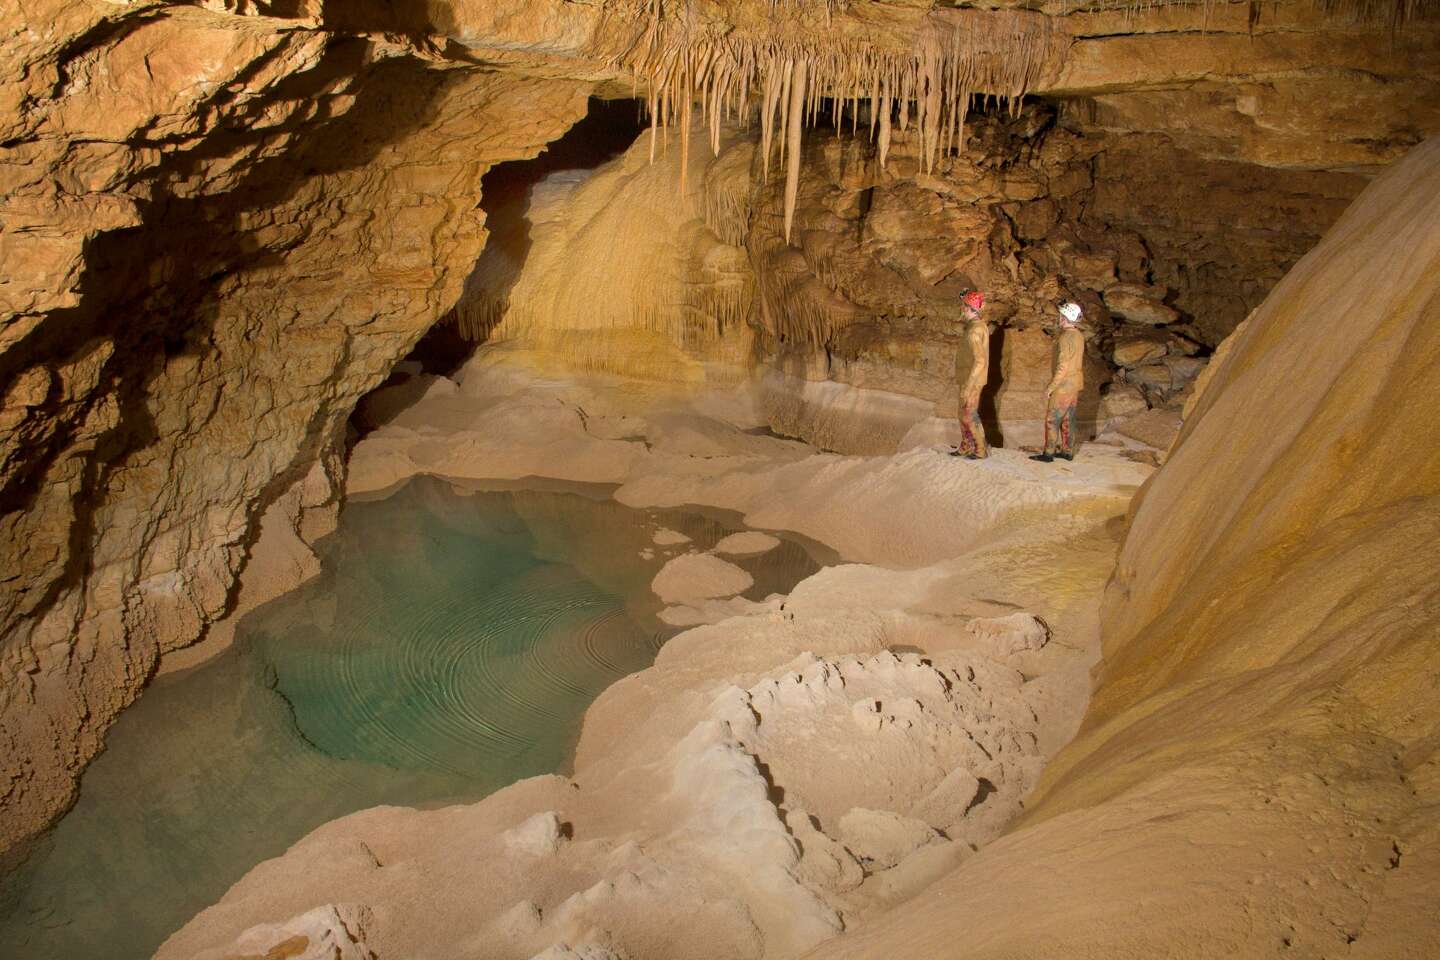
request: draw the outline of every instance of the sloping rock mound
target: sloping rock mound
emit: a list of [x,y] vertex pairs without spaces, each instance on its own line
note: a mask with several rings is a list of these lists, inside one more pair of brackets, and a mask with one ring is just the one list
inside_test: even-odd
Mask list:
[[733,596],[749,588],[753,583],[753,578],[744,570],[714,555],[690,553],[673,558],[657,573],[652,584],[653,591],[666,603],[690,603],[713,598]]
[[1023,826],[875,925],[823,948],[823,957],[1264,956],[1422,957],[1434,955],[1440,927],[1433,905],[1440,887],[1440,705],[1436,539],[1440,532],[1440,448],[1433,439],[1440,364],[1440,140],[1431,139],[1374,182],[1253,315],[1198,402],[1171,459],[1142,493],[1107,599],[1105,665],[1081,735],[1049,766]]

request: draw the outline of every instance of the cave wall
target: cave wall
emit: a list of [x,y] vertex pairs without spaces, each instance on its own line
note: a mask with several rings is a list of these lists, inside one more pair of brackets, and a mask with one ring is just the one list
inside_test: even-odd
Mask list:
[[7,386],[0,415],[0,481],[3,485],[0,682],[0,849],[43,826],[73,795],[73,781],[117,712],[132,700],[163,652],[191,643],[228,610],[264,511],[289,494],[291,522],[334,503],[343,423],[360,395],[375,385],[454,298],[485,237],[477,202],[480,176],[495,162],[531,155],[584,113],[588,83],[504,77],[423,60],[407,42],[333,34],[282,21],[146,5],[125,16],[112,5],[86,4],[54,9],[53,45],[27,48],[32,59],[7,63],[6,151],[0,171],[6,275],[0,287],[0,363]]
[[[624,160],[593,174],[563,174],[536,188],[526,213],[534,243],[523,266],[488,253],[470,279],[460,312],[477,317],[472,335],[493,349],[529,350],[530,362],[568,372],[603,371],[658,380],[698,382],[760,362],[764,400],[773,429],[845,452],[886,453],[913,442],[932,442],[955,413],[960,294],[978,285],[992,297],[987,315],[998,324],[994,383],[985,415],[997,443],[1038,443],[1051,358],[1050,324],[1057,295],[1076,296],[1089,307],[1091,343],[1080,419],[1092,434],[1111,416],[1179,402],[1204,361],[1197,358],[1246,314],[1366,180],[1356,175],[1281,171],[1183,154],[1162,136],[1119,138],[1072,129],[1053,105],[1036,101],[1019,112],[972,116],[967,152],[924,172],[914,130],[895,132],[885,168],[864,131],[868,117],[811,132],[804,149],[793,243],[783,239],[783,181],[776,155],[766,176],[756,131],[727,126],[719,156],[698,145],[686,160],[688,189],[679,193],[681,155],[672,141],[650,162],[650,135],[643,135]],[[720,342],[746,320],[756,344]]]
[[863,132],[817,130],[805,149],[793,242],[782,237],[782,182],[773,175],[760,186],[749,246],[758,278],[761,349],[777,372],[766,379],[773,428],[846,452],[882,453],[917,442],[952,439],[936,421],[953,420],[958,396],[953,362],[961,340],[960,296],[971,287],[985,290],[990,300],[985,316],[998,326],[989,403],[982,411],[995,443],[1038,444],[1051,359],[1048,333],[1059,296],[1074,297],[1087,307],[1087,381],[1080,408],[1081,428],[1093,435],[1112,418],[1156,406],[1177,410],[1210,350],[1251,311],[1291,265],[1316,241],[1368,180],[1353,173],[1281,170],[1187,153],[1164,135],[1099,133],[1074,120],[1075,105],[1033,101],[1015,114],[1003,111],[971,116],[966,152],[924,172],[913,130],[893,134],[886,166]]
[[1096,155],[1093,172],[1094,188],[1083,219],[1101,230],[1125,230],[1142,237],[1149,256],[1149,282],[1168,291],[1166,302],[1180,312],[1185,331],[1197,341],[1213,348],[1240,324],[1302,255],[1312,248],[1369,180],[1360,174],[1337,171],[1286,170],[1233,160],[1208,158],[1189,151],[1165,134],[1102,135],[1105,148]]
[[[1046,350],[1012,350],[1043,321],[1058,287],[1081,300],[1093,322],[1081,421],[1088,432],[1110,425],[1161,448],[1205,356],[1250,313],[1335,221],[1376,172],[1440,127],[1440,37],[1433,11],[1417,8],[1403,27],[1310,3],[1254,4],[1230,3],[1074,11],[1062,18],[1071,41],[1054,76],[1041,71],[1027,116],[972,118],[965,154],[924,172],[911,136],[896,133],[888,170],[878,170],[866,108],[860,109],[860,143],[835,143],[818,129],[806,149],[794,245],[782,240],[780,183],[772,179],[761,202],[751,246],[759,277],[764,345],[777,373],[767,379],[769,416],[775,429],[848,452],[878,453],[915,443],[954,442],[956,298],[968,283],[985,288],[997,302],[987,313],[1012,340],[991,370],[993,405],[982,411],[993,439],[1023,445],[1038,442]],[[1148,407],[1163,407],[1165,430],[1133,429],[1123,421]],[[1041,104],[1059,107],[1055,122],[1044,121]]]

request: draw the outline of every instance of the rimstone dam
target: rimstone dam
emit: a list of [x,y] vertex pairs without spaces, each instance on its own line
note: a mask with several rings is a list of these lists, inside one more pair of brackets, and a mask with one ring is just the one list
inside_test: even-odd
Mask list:
[[1440,948],[1440,0],[8,0],[0,8],[0,958],[44,960],[1437,960]]

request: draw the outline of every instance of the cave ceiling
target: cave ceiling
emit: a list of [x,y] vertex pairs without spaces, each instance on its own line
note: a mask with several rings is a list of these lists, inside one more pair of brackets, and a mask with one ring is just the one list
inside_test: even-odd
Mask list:
[[[1095,3],[1037,2],[938,3],[933,0],[690,0],[664,0],[658,18],[674,22],[679,41],[693,43],[720,37],[769,45],[794,41],[822,56],[827,50],[914,56],[927,27],[950,20],[955,29],[980,35],[1002,17],[1028,17],[1054,36],[1023,50],[1002,30],[989,54],[1006,65],[1028,59],[1020,86],[1028,93],[1083,103],[1083,122],[1097,131],[1162,134],[1201,156],[1281,167],[1372,172],[1440,128],[1440,4],[1424,0],[1395,3],[1328,4],[1321,0],[1269,3]],[[445,56],[600,81],[602,94],[629,96],[644,89],[646,73],[628,68],[637,29],[651,18],[650,0],[506,2],[461,0],[415,5],[405,14],[386,4],[352,4],[333,22],[347,29],[384,29],[420,37]],[[1011,94],[1015,84],[985,84],[987,69],[975,70],[974,92]],[[332,23],[328,10],[319,14],[320,23]]]
[[[998,0],[980,5],[914,0],[524,0],[415,1],[238,0],[91,2],[66,5],[30,0],[0,19],[0,29],[16,38],[42,20],[52,25],[35,43],[11,44],[0,55],[0,75],[23,78],[8,88],[0,138],[14,141],[37,113],[19,107],[46,100],[57,70],[89,47],[100,52],[120,35],[156,18],[207,18],[251,43],[264,35],[300,31],[363,35],[436,63],[474,66],[596,82],[601,96],[642,96],[655,71],[640,50],[652,41],[645,30],[658,23],[662,42],[687,47],[716,42],[818,57],[916,57],[928,29],[940,25],[973,38],[994,33],[966,88],[983,94],[1024,92],[1084,103],[1083,120],[1095,130],[1163,134],[1200,155],[1272,166],[1373,172],[1440,127],[1440,3],[1424,0],[1333,4],[1323,0],[1287,0],[1277,3],[1081,3]],[[1022,50],[1004,18],[1043,26],[1044,41]],[[171,49],[173,72],[207,52]]]

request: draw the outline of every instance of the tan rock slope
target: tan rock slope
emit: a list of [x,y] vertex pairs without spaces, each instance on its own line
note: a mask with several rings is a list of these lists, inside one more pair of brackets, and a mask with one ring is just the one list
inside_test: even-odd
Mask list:
[[1433,547],[1440,529],[1440,448],[1433,442],[1433,412],[1440,394],[1440,140],[1430,140],[1377,180],[1273,292],[1243,331],[1188,421],[1173,457],[1142,493],[1107,596],[1100,682],[1080,736],[1053,761],[1020,827],[923,894],[861,933],[827,944],[816,957],[1324,957],[1423,958],[1440,949],[1440,754],[1440,631],[1440,567]]

